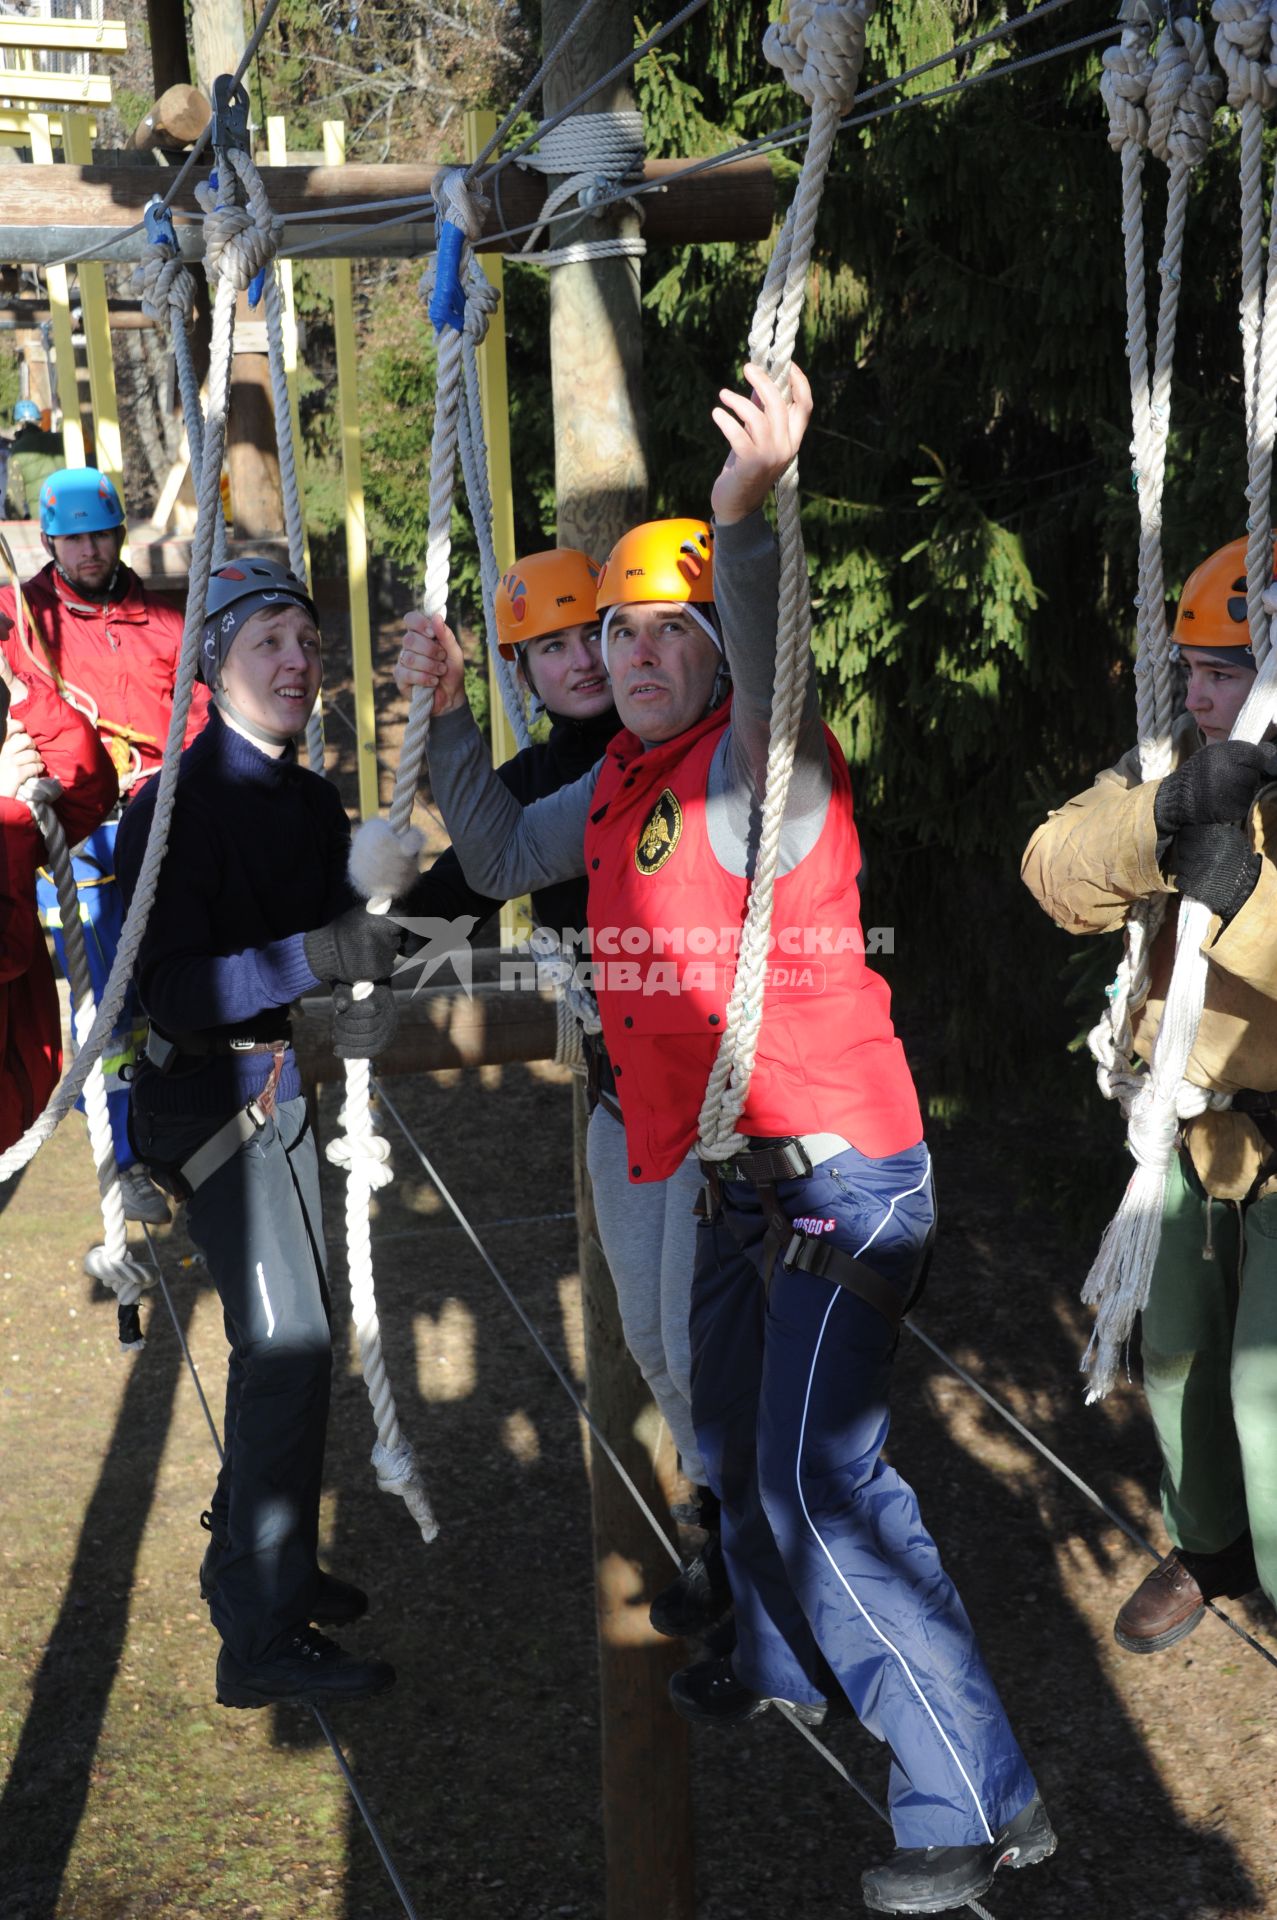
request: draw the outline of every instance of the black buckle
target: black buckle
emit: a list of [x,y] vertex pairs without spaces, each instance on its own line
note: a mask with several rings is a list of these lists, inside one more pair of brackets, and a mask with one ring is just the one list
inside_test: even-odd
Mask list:
[[[249,153],[249,96],[241,83],[235,82],[230,73],[215,77],[212,90],[212,128],[210,144],[215,152],[233,150]],[[223,180],[220,184],[223,191],[229,183]]]

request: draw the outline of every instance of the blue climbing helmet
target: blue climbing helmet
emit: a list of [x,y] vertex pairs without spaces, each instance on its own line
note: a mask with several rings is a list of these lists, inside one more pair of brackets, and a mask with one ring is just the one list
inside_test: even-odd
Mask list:
[[39,514],[41,533],[51,538],[63,537],[108,530],[124,526],[125,518],[120,498],[112,481],[94,467],[61,469],[48,476],[39,491]]
[[29,424],[40,424],[42,417],[42,410],[36,402],[29,398],[24,398],[17,401],[13,410],[13,419],[16,425]]

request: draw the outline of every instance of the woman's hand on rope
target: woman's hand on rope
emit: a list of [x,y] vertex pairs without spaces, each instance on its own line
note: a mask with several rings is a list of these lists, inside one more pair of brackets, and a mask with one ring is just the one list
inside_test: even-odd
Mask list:
[[774,485],[797,455],[812,414],[812,393],[805,374],[791,362],[786,394],[761,367],[748,362],[742,371],[752,390],[751,397],[726,389],[720,390],[720,404],[712,409],[712,418],[730,445],[729,455],[712,489],[711,502],[715,520],[722,526],[744,519],[763,505]]
[[371,912],[362,905],[349,908],[327,925],[304,934],[302,942],[307,964],[318,979],[331,984],[337,982],[388,981],[399,953],[402,931],[395,921],[385,914]]
[[394,990],[386,982],[378,982],[365,998],[355,999],[352,987],[343,983],[334,985],[332,1000],[332,1032],[333,1052],[338,1059],[371,1059],[386,1051],[392,1044],[397,1031],[398,1018]]
[[432,717],[466,706],[464,683],[464,659],[457,641],[441,615],[412,612],[405,617],[403,646],[394,670],[395,683],[401,694],[409,694],[415,686],[433,689]]
[[0,748],[0,797],[14,800],[27,781],[41,777],[46,771],[42,757],[27,733],[18,724],[10,727]]

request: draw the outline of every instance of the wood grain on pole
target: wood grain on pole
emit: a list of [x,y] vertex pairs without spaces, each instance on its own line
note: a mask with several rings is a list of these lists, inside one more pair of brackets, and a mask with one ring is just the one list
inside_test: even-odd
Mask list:
[[160,95],[134,131],[130,144],[136,151],[155,147],[170,152],[175,152],[193,144],[203,132],[211,117],[211,107],[204,94],[186,82],[169,87]]
[[[669,1707],[669,1674],[686,1659],[685,1649],[656,1635],[647,1624],[645,1601],[672,1578],[672,1564],[602,1450],[592,1449],[590,1466],[598,1617],[607,1920],[691,1920],[694,1908],[688,1729]],[[615,540],[645,514],[647,479],[643,447],[641,285],[637,260],[610,258],[551,269],[550,327],[559,541],[603,559]],[[586,1160],[587,1109],[580,1087],[574,1090],[575,1172],[588,1396],[592,1415],[656,1513],[665,1514],[668,1502],[654,1460],[636,1435],[660,1431],[647,1388],[625,1347],[613,1284],[599,1239]],[[619,0],[605,0],[572,31],[563,58],[545,82],[544,107],[551,114],[588,88],[633,47],[633,10]],[[552,230],[552,245],[640,231],[636,216],[625,210],[561,223]],[[557,46],[578,13],[577,0],[542,0],[543,45]],[[634,109],[628,77],[591,97],[585,111]]]
[[[374,1063],[377,1075],[388,1076],[554,1059],[557,1039],[557,1007],[554,992],[521,984],[527,961],[501,981],[480,982],[469,990],[460,986],[428,987],[416,993],[397,990],[398,1030],[393,1048]],[[306,996],[292,1014],[293,1045],[302,1078],[323,1083],[342,1079],[344,1069],[331,1050],[332,1003],[328,996]]]

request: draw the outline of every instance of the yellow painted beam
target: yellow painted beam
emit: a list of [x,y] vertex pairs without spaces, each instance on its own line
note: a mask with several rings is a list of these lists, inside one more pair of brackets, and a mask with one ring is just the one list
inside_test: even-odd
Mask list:
[[[62,266],[50,266],[46,270],[58,387],[58,402],[62,411],[62,437],[66,465],[80,468],[86,464],[70,313],[68,270]],[[27,117],[34,163],[51,164],[54,156],[48,115],[34,113]]]
[[[367,537],[363,486],[351,262],[338,259],[332,263],[339,422],[345,502],[348,586],[356,730],[356,747],[360,811],[365,819],[376,817],[381,811],[376,756],[376,723],[372,669],[372,646],[367,571]],[[338,120],[323,123],[325,164],[330,167],[345,164],[345,123]]]
[[[124,493],[122,447],[114,373],[104,269],[101,262],[82,261],[77,270],[89,375],[97,467],[114,482],[127,511]],[[87,120],[82,116],[68,115],[65,122],[64,147],[66,160],[77,166],[91,163],[91,142]]]
[[[20,109],[0,109],[0,142],[6,145],[21,145],[30,143],[32,112]],[[43,116],[48,132],[54,140],[60,141],[62,136],[62,115],[56,114]],[[96,119],[90,118],[90,137],[96,140],[98,129]]]
[[3,67],[0,71],[0,99],[11,102],[26,101],[74,106],[109,106],[112,101],[112,83],[107,76],[48,74]]
[[[296,313],[292,261],[278,258],[276,264],[281,289],[284,361],[299,487],[302,480],[302,444],[299,405]],[[282,116],[268,116],[266,120],[268,158],[271,166],[288,165],[285,121]],[[310,577],[309,543],[302,521],[306,547],[305,560],[307,581]]]
[[127,30],[124,21],[52,19],[0,17],[0,48],[65,52],[78,51],[105,53],[121,53],[127,51]]
[[[493,514],[493,543],[498,566],[503,572],[515,562],[515,543],[504,298],[490,318],[487,334],[477,350],[481,401]],[[517,752],[517,742],[504,707],[495,665],[489,652],[489,704],[493,761],[498,766]],[[464,119],[465,162],[473,161],[497,127],[496,113],[489,110],[468,110]],[[525,898],[506,903],[501,912],[501,945],[508,946],[525,937],[531,926],[530,902]],[[499,295],[503,295],[503,262],[500,254],[490,253],[480,256],[486,276]]]

